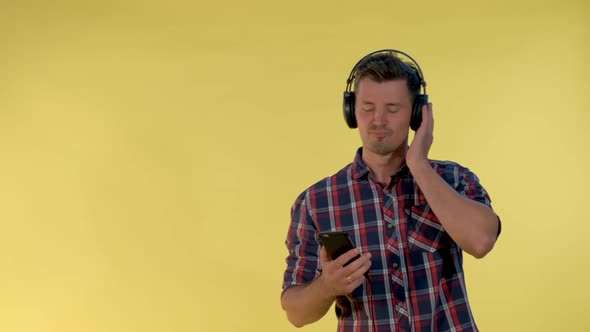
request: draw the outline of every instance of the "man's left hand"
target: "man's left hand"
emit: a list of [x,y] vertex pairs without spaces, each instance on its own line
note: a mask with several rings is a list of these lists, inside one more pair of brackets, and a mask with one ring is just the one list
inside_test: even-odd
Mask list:
[[434,122],[432,108],[432,103],[429,103],[422,108],[422,121],[420,126],[416,132],[408,150],[406,156],[406,163],[410,169],[414,166],[425,162],[428,163],[428,154],[433,141],[433,132]]

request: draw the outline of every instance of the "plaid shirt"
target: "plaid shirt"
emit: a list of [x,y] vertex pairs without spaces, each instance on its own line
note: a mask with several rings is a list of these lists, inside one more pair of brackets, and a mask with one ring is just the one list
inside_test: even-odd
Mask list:
[[[379,331],[478,331],[468,302],[464,277],[462,251],[446,232],[431,209],[406,166],[393,175],[391,183],[387,186],[370,179],[368,166],[362,161],[362,148],[359,149],[353,162],[334,175],[321,180],[302,193],[296,200],[292,208],[292,219],[285,244],[289,251],[283,285],[283,290],[296,285],[306,285],[321,274],[319,255],[320,246],[317,238],[318,232],[331,231],[346,231],[352,242],[364,252],[370,251],[372,255],[370,272],[371,284],[365,283],[346,296],[337,297],[335,309],[338,320],[338,331],[372,331],[374,323]],[[444,161],[431,161],[432,166],[447,183],[463,196],[490,206],[490,198],[474,173],[456,163]],[[367,287],[371,287],[371,302]]]

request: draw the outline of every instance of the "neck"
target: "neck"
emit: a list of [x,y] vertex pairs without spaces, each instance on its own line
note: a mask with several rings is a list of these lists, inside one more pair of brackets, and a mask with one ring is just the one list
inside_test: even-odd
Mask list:
[[391,180],[391,176],[400,169],[405,162],[405,158],[407,149],[407,144],[403,144],[397,149],[389,154],[383,155],[375,153],[366,149],[363,149],[363,153],[362,160],[366,163],[370,170],[370,175],[374,180],[389,186]]

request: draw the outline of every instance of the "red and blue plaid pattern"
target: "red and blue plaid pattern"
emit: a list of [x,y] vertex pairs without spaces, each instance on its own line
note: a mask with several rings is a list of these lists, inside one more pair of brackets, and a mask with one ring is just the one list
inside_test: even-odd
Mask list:
[[[283,285],[283,289],[312,282],[320,273],[318,232],[327,231],[345,231],[362,252],[370,251],[372,255],[372,265],[370,270],[372,302],[368,300],[367,282],[347,296],[338,297],[336,303],[336,313],[338,320],[338,331],[372,331],[375,325],[378,332],[405,331],[478,331],[468,302],[462,260],[462,251],[445,231],[426,201],[406,166],[393,175],[390,185],[386,186],[369,178],[369,169],[362,159],[362,148],[359,149],[353,162],[334,175],[321,180],[302,193],[296,200],[292,209],[292,219],[285,244],[289,251]],[[432,161],[432,166],[445,181],[463,196],[490,206],[490,198],[475,174],[454,162]]]

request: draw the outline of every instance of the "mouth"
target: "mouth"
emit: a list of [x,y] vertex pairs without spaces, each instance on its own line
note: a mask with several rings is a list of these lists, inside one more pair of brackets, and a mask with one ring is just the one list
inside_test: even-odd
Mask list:
[[391,131],[373,130],[368,133],[378,138],[383,138],[390,135],[392,133]]

